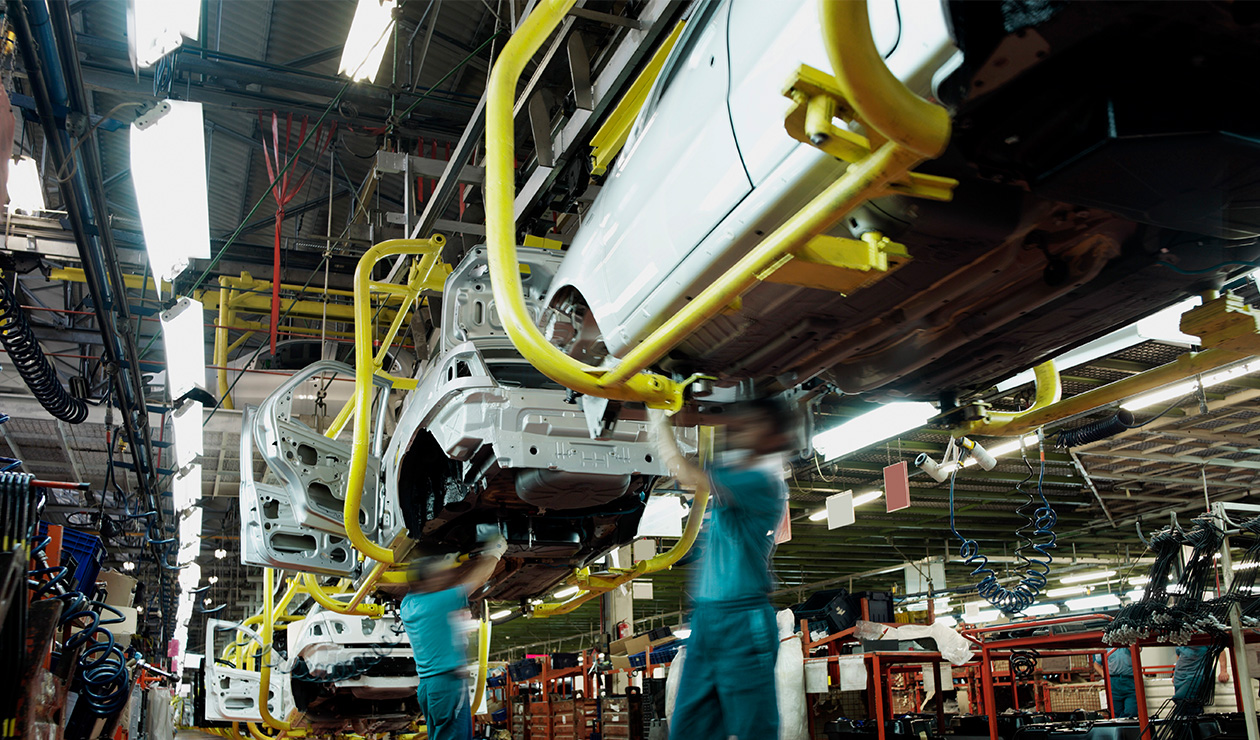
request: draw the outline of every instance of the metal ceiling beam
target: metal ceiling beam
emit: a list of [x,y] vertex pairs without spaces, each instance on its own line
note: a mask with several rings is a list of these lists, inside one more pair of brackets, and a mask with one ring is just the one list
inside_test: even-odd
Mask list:
[[83,474],[76,455],[73,452],[70,442],[68,430],[64,421],[57,419],[56,424],[62,448],[74,475],[73,481],[86,481],[87,479]]
[[1081,455],[1114,459],[1169,463],[1185,465],[1218,467],[1260,471],[1260,463],[1248,460],[1236,460],[1225,458],[1203,458],[1190,455],[1171,455],[1155,453],[1135,452],[1115,452],[1107,450],[1090,450],[1080,452]]

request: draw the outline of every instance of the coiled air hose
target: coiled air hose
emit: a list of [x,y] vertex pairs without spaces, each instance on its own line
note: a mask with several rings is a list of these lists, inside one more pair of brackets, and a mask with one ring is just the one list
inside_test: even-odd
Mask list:
[[[76,626],[82,628],[63,643],[60,655],[64,659],[77,654],[77,685],[79,692],[78,705],[86,706],[92,715],[109,718],[121,711],[129,699],[130,685],[124,650],[116,642],[108,626],[124,622],[125,618],[117,608],[89,598],[81,592],[68,590],[67,584],[69,569],[62,565],[49,566],[44,550],[52,540],[44,535],[32,549],[32,556],[40,561],[41,567],[27,572],[28,583],[35,599],[56,599],[62,602],[63,609],[59,627]],[[106,611],[114,616],[105,619]]]
[[51,363],[44,353],[33,333],[27,317],[5,275],[0,272],[0,340],[9,356],[10,360],[43,408],[55,417],[66,422],[76,424],[83,422],[89,413],[84,400],[72,397],[60,381]]

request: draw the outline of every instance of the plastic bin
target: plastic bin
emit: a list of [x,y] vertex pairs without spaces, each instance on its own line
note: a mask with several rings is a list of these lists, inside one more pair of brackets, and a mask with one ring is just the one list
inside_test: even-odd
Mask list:
[[[96,578],[99,573],[104,558],[104,547],[99,537],[67,527],[62,527],[61,565],[70,569],[68,589],[77,590],[89,596],[94,596]],[[40,522],[39,530],[40,536],[47,535],[49,523]]]
[[853,626],[861,614],[860,608],[851,598],[847,590],[842,588],[819,591],[813,594],[804,602],[792,607],[795,620],[808,619],[810,631],[824,631],[828,633],[835,633]]

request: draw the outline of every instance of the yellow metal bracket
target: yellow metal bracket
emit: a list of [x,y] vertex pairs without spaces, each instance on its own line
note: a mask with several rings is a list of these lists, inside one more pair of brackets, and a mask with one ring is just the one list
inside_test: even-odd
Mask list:
[[680,21],[660,45],[643,70],[635,80],[591,139],[590,171],[595,175],[603,175],[612,161],[622,149],[651,89],[660,73],[666,59],[681,35],[686,21]]
[[[785,129],[792,138],[818,148],[836,158],[849,163],[856,163],[869,156],[875,146],[882,143],[882,137],[875,141],[835,124],[836,118],[848,122],[859,120],[857,113],[847,100],[835,78],[811,66],[801,64],[783,89],[783,94],[792,101],[785,117]],[[887,193],[943,201],[951,201],[953,189],[959,184],[956,179],[906,171],[900,178],[894,178],[884,185]]]
[[1182,332],[1200,337],[1203,346],[1249,355],[1260,354],[1260,313],[1251,308],[1239,297],[1231,292],[1216,296],[1206,296],[1202,305],[1188,311],[1181,316],[1180,327]]
[[904,245],[892,242],[877,231],[869,231],[858,240],[822,235],[816,236],[794,254],[788,255],[759,278],[769,282],[794,285],[832,291],[847,295],[877,282],[910,261],[910,257]]

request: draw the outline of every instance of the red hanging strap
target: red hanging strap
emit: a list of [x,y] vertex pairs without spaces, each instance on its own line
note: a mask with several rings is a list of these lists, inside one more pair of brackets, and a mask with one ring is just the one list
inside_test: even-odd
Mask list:
[[[297,181],[293,187],[289,188],[289,172],[306,138],[308,119],[303,117],[298,138],[299,146],[290,160],[289,151],[293,120],[291,112],[287,117],[284,140],[284,166],[280,160],[281,146],[277,114],[273,111],[271,115],[271,129],[272,139],[270,151],[264,134],[264,158],[276,206],[275,226],[273,248],[273,267],[270,344],[271,353],[275,356],[280,319],[281,241],[285,207],[302,189],[314,168],[308,169]],[[335,134],[336,126],[335,121],[326,131],[322,125],[314,132],[316,154],[315,161],[319,160]],[[260,112],[260,127],[265,131],[267,127],[264,115]]]

